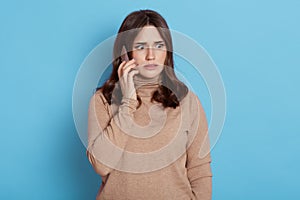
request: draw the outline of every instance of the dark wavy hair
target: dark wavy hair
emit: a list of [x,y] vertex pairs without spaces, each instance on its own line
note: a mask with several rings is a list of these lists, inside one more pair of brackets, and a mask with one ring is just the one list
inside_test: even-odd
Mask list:
[[[122,47],[125,46],[128,51],[129,59],[132,59],[132,52],[133,42],[135,38],[139,32],[144,26],[151,25],[157,28],[160,34],[166,45],[167,52],[166,59],[164,65],[168,67],[163,67],[162,76],[162,85],[159,85],[158,89],[154,92],[151,101],[155,100],[156,101],[162,103],[164,108],[169,107],[176,108],[179,104],[181,100],[185,97],[188,92],[187,86],[178,79],[175,74],[174,70],[173,51],[173,47],[171,35],[169,28],[164,18],[158,13],[152,10],[140,10],[131,13],[125,18],[119,29],[118,34],[115,40],[113,52],[113,69],[109,79],[100,87],[95,90],[97,91],[101,89],[104,96],[109,104],[111,105],[112,102],[120,104],[122,99],[122,91],[113,91],[115,87],[115,90],[121,90],[120,87],[116,87],[118,83],[119,79],[118,74],[118,68],[122,61],[121,56]],[[137,94],[137,99],[139,102],[138,108],[141,104],[141,99]]]

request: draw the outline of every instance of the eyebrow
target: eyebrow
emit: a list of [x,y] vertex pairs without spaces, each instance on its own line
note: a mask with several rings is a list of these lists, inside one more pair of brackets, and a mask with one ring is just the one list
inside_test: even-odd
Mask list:
[[[134,44],[144,45],[148,43],[146,42],[135,42]],[[155,41],[154,43],[156,44],[163,43],[165,42],[163,41]]]

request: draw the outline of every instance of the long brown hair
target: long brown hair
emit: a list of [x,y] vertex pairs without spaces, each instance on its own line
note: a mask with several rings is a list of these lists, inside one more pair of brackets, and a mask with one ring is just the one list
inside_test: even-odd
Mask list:
[[[151,101],[155,100],[156,101],[161,103],[165,107],[171,107],[176,108],[179,104],[181,100],[185,97],[188,92],[187,86],[178,79],[175,74],[174,70],[173,51],[173,47],[171,35],[169,28],[164,18],[158,13],[152,10],[140,10],[131,13],[126,17],[120,27],[114,44],[113,57],[113,69],[109,79],[100,87],[96,89],[98,90],[102,89],[102,93],[110,105],[113,102],[120,104],[122,97],[122,91],[113,91],[119,79],[118,74],[118,68],[122,61],[121,56],[122,47],[125,46],[127,50],[133,50],[132,49],[133,42],[138,33],[144,26],[151,25],[157,28],[160,34],[166,45],[167,52],[166,59],[164,65],[166,66],[161,73],[162,81],[162,85],[159,85],[158,89],[154,92]],[[141,98],[137,94],[137,99],[139,102],[139,107],[141,103]],[[132,52],[130,51],[128,53],[129,58],[132,59]],[[116,90],[119,89],[120,90],[120,87],[116,87]]]

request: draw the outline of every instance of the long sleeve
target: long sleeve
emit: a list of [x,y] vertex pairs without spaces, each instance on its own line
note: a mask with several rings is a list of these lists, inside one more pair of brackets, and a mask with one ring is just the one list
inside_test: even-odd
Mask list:
[[192,135],[190,139],[191,143],[187,151],[187,160],[186,165],[187,169],[187,173],[195,200],[207,200],[211,199],[212,187],[212,175],[210,166],[211,160],[209,151],[210,145],[209,147],[208,127],[206,118],[205,113],[197,96],[195,94],[193,100],[191,104],[192,118],[190,130]]
[[88,147],[86,152],[88,158],[94,169],[97,173],[103,177],[109,174],[112,170],[118,163],[121,159],[123,150],[125,147],[129,136],[123,133],[120,126],[125,126],[131,123],[128,121],[135,111],[138,104],[138,100],[126,98],[122,99],[121,105],[118,107],[118,111],[113,117],[111,112],[111,108],[101,92],[96,92],[91,98],[89,106],[88,115]]

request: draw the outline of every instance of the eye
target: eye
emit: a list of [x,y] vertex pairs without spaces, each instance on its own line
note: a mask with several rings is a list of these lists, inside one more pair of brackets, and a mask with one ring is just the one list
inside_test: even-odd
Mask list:
[[139,50],[143,50],[145,48],[144,45],[137,45],[136,47],[135,45],[135,49]]
[[157,43],[155,47],[159,49],[164,47],[164,44],[162,43],[158,43],[158,45]]

